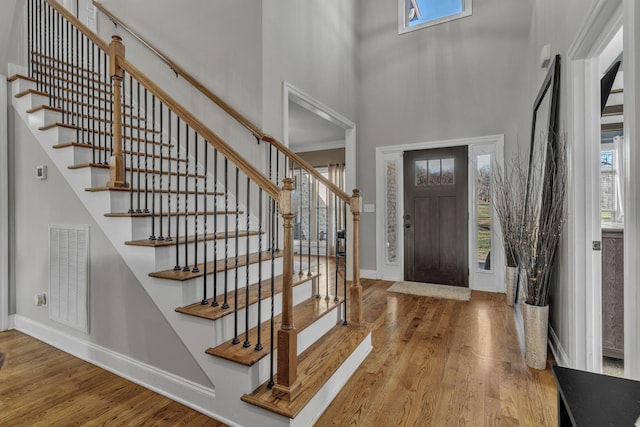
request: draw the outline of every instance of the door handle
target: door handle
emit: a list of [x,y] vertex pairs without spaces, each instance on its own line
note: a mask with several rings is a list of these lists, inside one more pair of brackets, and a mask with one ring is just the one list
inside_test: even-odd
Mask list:
[[407,223],[406,225],[405,223],[405,228],[407,229],[411,228],[411,225]]

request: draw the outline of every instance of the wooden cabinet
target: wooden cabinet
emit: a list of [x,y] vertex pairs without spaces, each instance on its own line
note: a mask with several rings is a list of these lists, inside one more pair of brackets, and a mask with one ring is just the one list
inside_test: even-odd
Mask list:
[[605,356],[622,359],[624,354],[624,326],[623,261],[623,230],[602,230],[602,332],[603,354]]

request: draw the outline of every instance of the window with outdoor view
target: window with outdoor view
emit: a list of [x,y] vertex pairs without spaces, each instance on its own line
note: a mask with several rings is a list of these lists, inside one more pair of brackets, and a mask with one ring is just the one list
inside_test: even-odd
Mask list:
[[399,0],[399,34],[439,24],[472,15],[472,0]]

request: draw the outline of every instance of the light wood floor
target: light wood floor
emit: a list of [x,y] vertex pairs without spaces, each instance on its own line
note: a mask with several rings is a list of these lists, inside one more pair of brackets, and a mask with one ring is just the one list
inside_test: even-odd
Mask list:
[[[364,280],[365,320],[374,324],[372,352],[315,425],[324,426],[557,426],[555,381],[550,370],[537,371],[527,368],[521,355],[511,310],[504,303],[504,295],[474,292],[470,302],[426,298],[386,292],[391,282]],[[0,373],[0,426],[108,425],[165,425],[218,426],[222,425],[201,414],[15,331],[0,332],[0,351],[7,352],[7,359]]]

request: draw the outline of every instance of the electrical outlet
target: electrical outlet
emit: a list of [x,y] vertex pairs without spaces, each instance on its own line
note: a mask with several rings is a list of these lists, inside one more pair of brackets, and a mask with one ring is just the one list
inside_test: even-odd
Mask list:
[[41,165],[36,167],[36,177],[41,180],[46,180],[47,178],[47,166],[45,165]]

